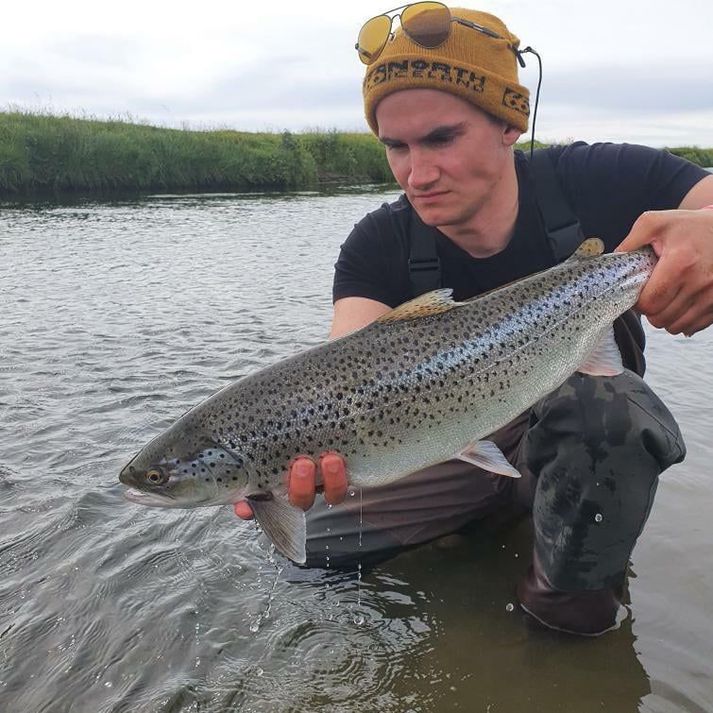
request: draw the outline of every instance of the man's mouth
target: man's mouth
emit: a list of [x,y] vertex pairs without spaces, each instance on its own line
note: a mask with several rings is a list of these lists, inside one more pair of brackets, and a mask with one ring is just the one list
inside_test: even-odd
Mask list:
[[416,200],[428,200],[437,198],[442,196],[446,194],[446,191],[431,191],[433,192],[415,194],[411,197]]

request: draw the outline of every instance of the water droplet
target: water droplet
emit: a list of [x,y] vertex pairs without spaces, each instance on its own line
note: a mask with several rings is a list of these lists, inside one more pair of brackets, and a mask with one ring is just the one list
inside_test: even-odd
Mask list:
[[350,490],[349,493],[350,497],[354,497],[356,493],[354,490]]
[[595,522],[599,523],[602,522],[603,518],[603,517],[601,513],[597,513],[595,516]]
[[104,685],[105,687],[110,688],[112,687],[112,683],[108,681],[104,683]]
[[356,615],[355,615],[353,620],[355,625],[360,626],[364,624],[365,620],[363,615],[359,614],[358,614]]
[[251,623],[249,630],[253,633],[257,633],[259,629],[260,623],[259,625],[259,620],[254,621],[256,622]]
[[264,672],[264,671],[261,667],[257,667],[255,670],[255,672],[256,676],[260,677],[263,676]]
[[515,608],[513,603],[511,602],[506,605],[506,611],[510,612],[514,611]]

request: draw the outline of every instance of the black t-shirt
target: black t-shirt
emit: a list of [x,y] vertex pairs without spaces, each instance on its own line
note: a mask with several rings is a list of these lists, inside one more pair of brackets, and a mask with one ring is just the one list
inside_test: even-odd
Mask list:
[[[585,237],[601,237],[608,251],[613,250],[628,233],[637,217],[645,211],[677,208],[689,189],[708,174],[705,170],[667,152],[636,145],[620,144],[587,144],[578,142],[571,145],[550,147],[548,151],[563,191],[580,223]],[[358,223],[343,245],[335,269],[333,300],[354,296],[370,298],[394,307],[412,298],[408,269],[410,216],[412,208],[403,195],[399,200],[368,214]],[[437,250],[441,263],[443,287],[452,287],[455,300],[463,300],[551,266],[555,263],[536,202],[527,158],[518,150],[515,155],[519,192],[519,210],[513,237],[504,250],[488,258],[474,258],[435,229]]]

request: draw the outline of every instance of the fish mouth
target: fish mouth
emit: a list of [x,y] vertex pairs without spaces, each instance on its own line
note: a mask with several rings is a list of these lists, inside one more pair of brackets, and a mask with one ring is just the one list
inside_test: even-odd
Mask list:
[[127,488],[124,492],[124,498],[133,503],[147,506],[169,508],[174,508],[185,507],[170,495],[164,495],[153,493],[144,492],[135,488]]
[[182,509],[192,508],[207,505],[221,505],[226,504],[223,502],[215,502],[209,498],[205,498],[200,500],[182,500],[172,495],[152,492],[146,492],[129,486],[124,492],[125,499],[135,504],[152,507]]

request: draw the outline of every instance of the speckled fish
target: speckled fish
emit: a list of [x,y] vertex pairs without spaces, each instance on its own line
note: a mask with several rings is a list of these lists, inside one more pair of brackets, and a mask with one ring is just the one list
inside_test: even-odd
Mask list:
[[437,290],[405,303],[364,328],[291,357],[240,379],[193,408],[141,450],[121,471],[120,480],[130,487],[126,497],[133,502],[162,507],[190,507],[228,504],[247,497],[258,521],[279,551],[296,562],[305,562],[305,513],[288,504],[282,479],[293,459],[300,454],[314,456],[331,449],[345,455],[351,485],[368,487],[387,483],[430,465],[456,457],[501,475],[519,476],[494,443],[483,440],[565,381],[576,370],[595,375],[612,375],[622,372],[621,358],[613,336],[612,321],[635,303],[657,260],[649,247],[628,253],[602,255],[602,241],[590,238],[563,264],[464,302],[453,302],[450,290]]

